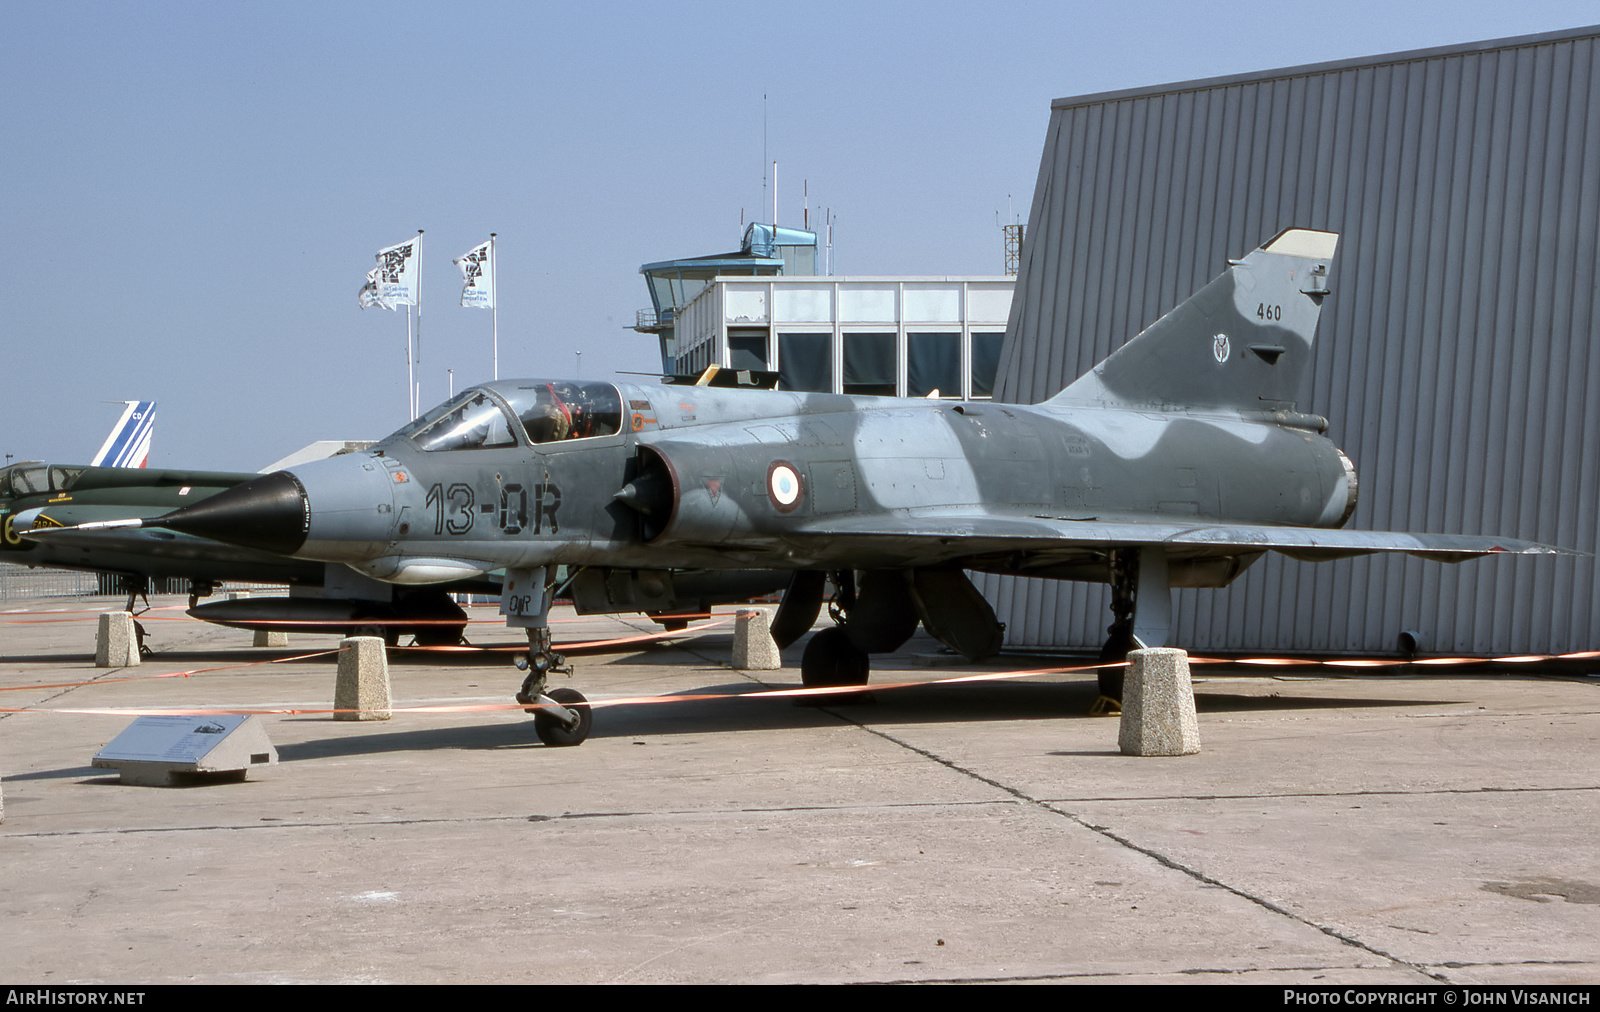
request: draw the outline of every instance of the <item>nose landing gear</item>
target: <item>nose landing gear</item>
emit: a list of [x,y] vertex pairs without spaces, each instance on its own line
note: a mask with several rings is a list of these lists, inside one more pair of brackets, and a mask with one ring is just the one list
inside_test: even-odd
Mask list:
[[502,596],[502,610],[509,626],[526,628],[529,644],[527,656],[516,659],[515,666],[527,674],[515,698],[533,717],[535,731],[541,741],[548,747],[576,746],[586,740],[592,729],[592,710],[584,696],[576,690],[565,687],[548,689],[549,676],[553,674],[571,675],[572,669],[563,655],[555,651],[548,623],[548,614],[553,588],[545,582],[546,569],[508,570]]

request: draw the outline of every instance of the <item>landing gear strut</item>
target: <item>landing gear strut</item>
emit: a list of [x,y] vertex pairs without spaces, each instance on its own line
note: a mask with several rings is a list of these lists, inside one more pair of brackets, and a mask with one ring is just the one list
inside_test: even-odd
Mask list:
[[191,611],[198,606],[200,599],[211,596],[214,592],[214,586],[210,581],[198,580],[192,580],[189,585],[188,607]]
[[[128,592],[128,597],[123,610],[133,616],[133,625],[137,649],[141,659],[152,656],[152,650],[146,643],[146,631],[136,617],[151,608],[148,598],[149,581],[148,577],[137,577],[127,576],[121,581]],[[145,607],[140,611],[135,611],[137,600],[143,596]]]
[[571,675],[572,669],[564,656],[554,650],[547,618],[554,588],[546,581],[546,567],[532,570],[513,569],[506,572],[501,608],[510,626],[526,628],[529,645],[527,656],[516,659],[516,668],[528,672],[516,697],[518,703],[530,708],[536,733],[545,746],[561,747],[581,744],[589,736],[592,726],[592,710],[582,693],[567,687],[548,689],[548,678],[553,674]]
[[1146,547],[1113,550],[1109,560],[1113,621],[1108,628],[1108,638],[1100,653],[1099,662],[1118,666],[1099,668],[1098,675],[1100,697],[1120,705],[1126,668],[1122,664],[1131,649],[1164,646],[1171,631],[1171,597],[1166,556],[1161,548]]
[[[940,569],[840,571],[830,574],[836,592],[827,609],[836,626],[816,633],[806,647],[802,661],[802,680],[807,687],[861,685],[868,681],[870,653],[892,653],[907,644],[920,625],[944,645],[974,662],[997,654],[1003,643],[1005,626],[996,619],[992,609],[965,573],[956,568]],[[800,576],[816,576],[815,600],[820,601],[822,574],[801,573],[785,599],[785,609],[800,586]],[[806,621],[815,620],[814,605]]]

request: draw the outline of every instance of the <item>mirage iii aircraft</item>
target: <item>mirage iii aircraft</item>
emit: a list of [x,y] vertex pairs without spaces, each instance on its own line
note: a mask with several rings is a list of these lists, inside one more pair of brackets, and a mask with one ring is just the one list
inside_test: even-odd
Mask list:
[[1049,401],[1030,405],[543,380],[501,381],[470,389],[364,452],[281,470],[143,523],[303,559],[340,562],[372,578],[407,585],[450,581],[506,567],[501,609],[512,626],[526,628],[530,645],[519,703],[535,705],[536,730],[547,744],[578,744],[590,732],[590,710],[579,692],[548,686],[549,676],[571,670],[552,649],[547,617],[555,566],[584,567],[597,578],[625,587],[638,571],[680,568],[789,570],[796,573],[775,624],[786,631],[810,626],[832,573],[835,626],[815,633],[803,654],[805,684],[863,684],[869,653],[899,648],[920,623],[955,651],[977,659],[1000,649],[1003,629],[965,571],[1109,582],[1113,589],[1112,644],[1164,645],[1170,630],[1170,587],[1224,587],[1267,550],[1310,561],[1395,551],[1451,562],[1492,553],[1548,553],[1544,545],[1491,537],[1339,530],[1355,509],[1357,482],[1351,460],[1324,435],[1326,419],[1295,411],[1338,238],[1332,233],[1290,228],[1256,249]]

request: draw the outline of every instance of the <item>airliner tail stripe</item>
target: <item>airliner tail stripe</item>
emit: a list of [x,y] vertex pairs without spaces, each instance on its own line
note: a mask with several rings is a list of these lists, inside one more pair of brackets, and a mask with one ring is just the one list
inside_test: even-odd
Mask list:
[[92,462],[92,466],[142,467],[146,465],[152,435],[155,412],[155,401],[128,401],[121,417]]

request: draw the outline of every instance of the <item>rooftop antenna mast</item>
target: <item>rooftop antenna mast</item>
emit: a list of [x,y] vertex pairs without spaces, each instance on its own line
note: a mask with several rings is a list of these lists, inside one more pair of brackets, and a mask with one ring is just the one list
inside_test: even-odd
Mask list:
[[768,186],[767,166],[768,162],[768,127],[767,96],[764,92],[763,97],[763,206],[767,204]]
[[832,276],[834,272],[832,256],[833,248],[833,223],[835,218],[830,207],[826,209],[824,222],[826,229],[826,270],[828,276]]
[[1012,196],[1008,193],[1008,222],[1003,226],[1004,238],[1004,271],[1007,276],[1017,276],[1020,272],[1022,246],[1026,227],[1016,219],[1012,203]]

